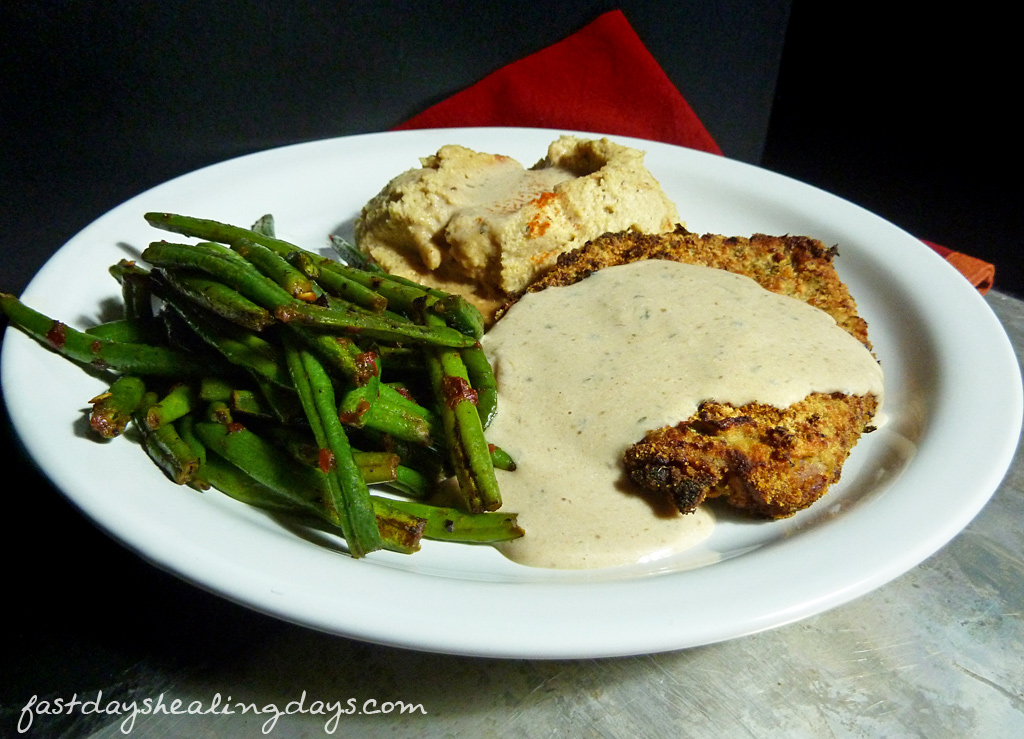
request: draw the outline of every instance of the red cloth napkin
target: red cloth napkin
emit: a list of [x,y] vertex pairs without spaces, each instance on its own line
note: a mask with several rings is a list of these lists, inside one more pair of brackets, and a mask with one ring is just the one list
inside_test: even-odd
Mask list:
[[978,290],[982,294],[987,293],[994,284],[995,268],[993,264],[967,254],[955,251],[947,247],[922,239],[923,242],[942,256],[965,276]]
[[[472,126],[536,127],[599,132],[655,140],[717,154],[723,153],[687,102],[643,44],[620,10],[607,12],[566,39],[497,70],[480,81],[397,126],[394,130]],[[994,266],[983,261],[929,242],[924,242],[949,261],[984,294],[993,284]]]

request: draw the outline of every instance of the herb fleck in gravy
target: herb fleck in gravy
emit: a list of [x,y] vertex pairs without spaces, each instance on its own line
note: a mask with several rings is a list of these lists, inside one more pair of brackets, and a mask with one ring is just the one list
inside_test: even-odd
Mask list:
[[659,509],[625,478],[622,453],[651,429],[687,420],[704,400],[741,404],[756,401],[784,408],[814,392],[873,393],[882,398],[882,371],[871,353],[823,312],[796,299],[771,293],[745,277],[720,270],[663,260],[646,260],[600,270],[577,284],[526,294],[485,336],[483,344],[494,365],[500,388],[499,412],[488,430],[488,440],[510,451],[519,466],[515,472],[498,471],[504,510],[517,512],[526,536],[497,546],[506,557],[525,565],[549,568],[594,568],[652,561],[686,549],[707,538],[714,527],[713,515],[702,509],[688,515]]

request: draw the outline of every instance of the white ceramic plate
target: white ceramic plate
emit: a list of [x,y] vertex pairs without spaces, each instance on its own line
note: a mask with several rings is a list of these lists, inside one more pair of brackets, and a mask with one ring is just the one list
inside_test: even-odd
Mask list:
[[[955,270],[916,239],[876,216],[825,192],[751,166],[669,145],[614,137],[647,152],[646,163],[675,201],[690,230],[745,235],[755,232],[805,234],[839,246],[838,268],[857,299],[887,376],[887,427],[865,438],[855,450],[840,484],[813,508],[782,522],[721,521],[706,546],[655,565],[588,571],[535,570],[510,563],[490,548],[429,543],[414,557],[380,553],[358,562],[340,553],[336,542],[308,535],[214,492],[203,494],[169,483],[137,446],[123,439],[101,444],[85,433],[83,409],[104,383],[13,330],[5,337],[0,378],[14,424],[29,453],[59,488],[102,528],[150,561],[204,588],[269,614],[321,630],[374,642],[448,653],[525,658],[566,658],[637,654],[711,643],[775,627],[842,604],[902,574],[942,547],[977,514],[1002,480],[1017,443],[1022,417],[1021,377],[1007,337],[981,297]],[[31,283],[22,298],[38,310],[82,328],[102,319],[120,294],[106,267],[166,235],[147,226],[141,214],[164,209],[248,226],[265,212],[274,214],[281,237],[311,248],[326,249],[328,233],[349,233],[358,209],[390,179],[448,142],[513,156],[528,165],[539,159],[559,132],[527,129],[468,129],[375,134],[302,144],[247,156],[186,175],[139,195],[94,222],[58,251]]]

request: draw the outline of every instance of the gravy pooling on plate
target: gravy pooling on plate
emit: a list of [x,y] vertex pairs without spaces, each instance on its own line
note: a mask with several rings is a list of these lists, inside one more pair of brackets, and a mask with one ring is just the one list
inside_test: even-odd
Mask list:
[[816,391],[882,395],[882,371],[871,353],[823,312],[796,299],[771,293],[749,278],[721,270],[663,260],[646,260],[600,270],[576,284],[524,295],[482,340],[494,365],[501,392],[501,407],[488,432],[489,441],[508,450],[519,463],[516,472],[499,474],[504,509],[517,512],[526,536],[497,546],[511,560],[535,567],[584,569],[651,561],[689,548],[711,534],[714,519],[702,508],[688,515],[657,509],[626,478],[622,463],[623,450],[650,429],[688,419],[703,400],[714,399],[739,405],[756,401],[784,408]]

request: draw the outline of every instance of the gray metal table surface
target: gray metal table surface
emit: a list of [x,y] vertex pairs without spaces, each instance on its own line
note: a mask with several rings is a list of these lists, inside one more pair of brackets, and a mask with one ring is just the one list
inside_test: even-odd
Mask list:
[[[721,643],[669,653],[620,658],[561,661],[504,660],[436,655],[357,642],[279,623],[213,659],[175,668],[136,664],[130,692],[107,696],[164,706],[145,715],[93,713],[88,724],[94,738],[143,737],[363,736],[584,737],[997,737],[1024,736],[1024,458],[1019,448],[1010,470],[988,505],[960,535],[922,564],[879,589],[839,608],[778,629]],[[994,290],[985,299],[1004,324],[1020,359],[1024,351],[1024,301]],[[60,736],[85,736],[68,724]]]

